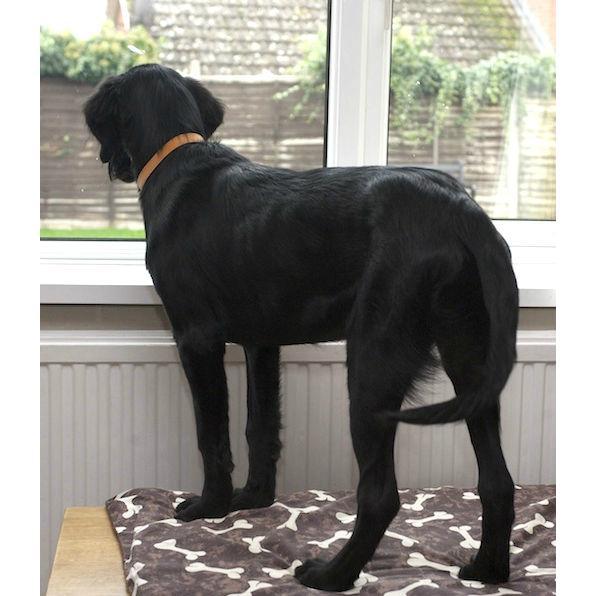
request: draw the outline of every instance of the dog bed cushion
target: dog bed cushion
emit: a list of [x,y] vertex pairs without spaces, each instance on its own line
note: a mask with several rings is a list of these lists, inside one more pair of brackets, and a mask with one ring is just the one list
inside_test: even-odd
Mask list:
[[[107,501],[107,509],[121,548],[127,585],[133,596],[158,594],[243,596],[258,592],[259,596],[274,595],[322,594],[301,584],[292,576],[299,563],[311,557],[331,558],[341,549],[354,526],[356,504],[354,492],[308,490],[280,497],[268,508],[233,512],[224,518],[198,520],[185,524],[174,519],[175,508],[193,493],[145,488],[126,491]],[[348,594],[396,596],[461,595],[551,594],[555,592],[555,486],[524,486],[516,489],[516,515],[511,544],[511,574],[509,583],[496,586],[457,579],[457,572],[479,548],[481,506],[476,491],[449,487],[400,490],[402,509],[390,526],[374,555]]]

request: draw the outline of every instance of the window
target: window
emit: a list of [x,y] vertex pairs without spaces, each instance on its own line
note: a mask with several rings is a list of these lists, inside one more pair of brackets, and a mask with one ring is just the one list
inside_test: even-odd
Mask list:
[[[67,44],[60,36],[42,36],[41,208],[43,236],[69,238],[144,238],[135,185],[108,184],[106,168],[97,162],[97,146],[83,125],[80,107],[94,86],[85,78],[96,79],[107,67],[119,72],[135,61],[159,60],[201,80],[228,105],[227,118],[215,136],[258,162],[297,169],[361,165],[423,165],[442,169],[459,178],[491,216],[511,247],[522,306],[554,306],[555,194],[554,0],[328,0],[189,0],[181,4],[173,0],[107,1],[111,24],[98,36],[99,16],[90,41]],[[159,302],[143,264],[144,242],[68,242],[42,242],[42,301],[56,303],[146,304]],[[96,0],[103,8],[98,12],[71,0],[56,1],[43,23],[59,31],[67,16],[87,26],[77,37],[90,36],[87,14],[105,14],[105,0]],[[70,4],[70,12],[59,11],[61,3]],[[114,55],[105,48],[125,48]]]
[[555,0],[394,0],[390,84],[390,99],[388,145],[388,164],[424,165],[444,170],[459,178],[485,210],[495,219],[553,220],[555,216],[555,92],[554,33]]
[[[87,130],[80,109],[96,83],[106,75],[119,73],[138,63],[157,61],[200,80],[227,105],[226,119],[215,136],[257,162],[275,166],[306,169],[324,165],[324,133],[327,32],[327,0],[279,0],[244,2],[233,0],[192,0],[182,3],[173,0],[93,1],[78,3],[67,0],[56,0],[42,14],[41,49],[41,236],[45,238],[144,238],[144,232],[135,184],[108,181],[107,168],[99,162],[97,144]],[[308,79],[308,89],[299,82]]]

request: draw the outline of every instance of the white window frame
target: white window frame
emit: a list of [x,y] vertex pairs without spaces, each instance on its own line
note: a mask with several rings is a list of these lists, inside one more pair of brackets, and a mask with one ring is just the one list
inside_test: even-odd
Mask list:
[[[387,164],[387,150],[392,16],[393,0],[330,0],[331,4],[327,136],[327,166],[383,165]],[[97,241],[45,240],[41,242],[41,269],[40,302],[46,304],[161,304],[144,265],[145,241]],[[512,248],[513,260],[520,290],[520,307],[555,307],[555,240],[556,222],[546,221],[496,220],[495,224]]]

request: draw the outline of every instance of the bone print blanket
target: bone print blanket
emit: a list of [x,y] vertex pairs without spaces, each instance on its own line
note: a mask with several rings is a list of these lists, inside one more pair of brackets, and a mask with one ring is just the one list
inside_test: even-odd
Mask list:
[[[192,493],[156,489],[134,489],[107,500],[107,509],[121,547],[128,588],[133,595],[166,595],[246,596],[258,591],[260,596],[318,594],[323,592],[301,586],[293,576],[295,568],[308,557],[333,557],[349,537],[354,524],[356,505],[354,492],[329,492],[312,490],[281,497],[270,507],[256,510],[236,511],[221,519],[205,519],[183,524],[173,519],[175,508]],[[516,513],[511,544],[511,575],[509,583],[498,587],[457,579],[457,571],[479,548],[481,506],[476,491],[449,487],[401,490],[402,509],[387,531],[374,556],[348,594],[396,596],[461,595],[553,594],[555,590],[555,486],[528,486],[516,489]]]

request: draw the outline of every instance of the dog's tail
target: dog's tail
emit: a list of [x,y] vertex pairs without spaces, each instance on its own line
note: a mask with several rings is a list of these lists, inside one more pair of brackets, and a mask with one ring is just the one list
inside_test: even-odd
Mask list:
[[482,295],[489,320],[489,333],[484,380],[480,388],[469,394],[459,394],[453,399],[443,402],[389,413],[389,418],[408,423],[423,425],[448,423],[476,416],[488,407],[496,403],[512,369],[516,356],[516,337],[518,318],[518,289],[511,261],[511,254],[507,245],[494,226],[491,220],[473,203],[459,219],[458,230],[459,239],[475,259],[482,289]]

